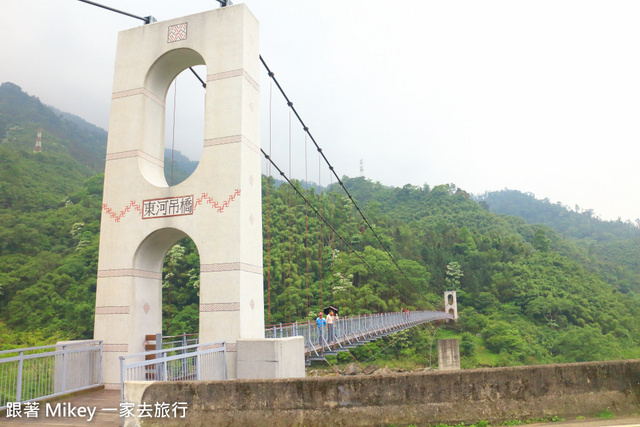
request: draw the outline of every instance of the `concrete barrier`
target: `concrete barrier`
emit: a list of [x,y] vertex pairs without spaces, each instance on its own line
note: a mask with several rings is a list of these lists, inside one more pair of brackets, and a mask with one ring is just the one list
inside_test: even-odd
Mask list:
[[237,339],[237,379],[291,378],[305,378],[304,341],[302,335],[297,337],[262,339],[251,340],[247,339]]
[[[138,406],[142,401],[148,404],[186,402],[186,418],[151,418],[143,420],[140,424],[206,426],[214,425],[237,426],[261,425],[278,426],[353,426],[416,425],[472,423],[482,420],[493,422],[517,419],[558,416],[567,418],[593,414],[606,408],[619,415],[637,412],[640,408],[640,360],[600,362],[452,371],[436,371],[404,374],[269,380],[235,380],[208,382],[130,383],[125,384],[125,399]],[[128,425],[136,424],[137,420],[129,419]]]

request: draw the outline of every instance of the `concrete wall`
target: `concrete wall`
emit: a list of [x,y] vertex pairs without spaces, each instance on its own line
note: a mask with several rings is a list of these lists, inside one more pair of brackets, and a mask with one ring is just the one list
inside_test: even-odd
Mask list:
[[[455,371],[370,376],[306,378],[302,379],[167,383],[126,383],[125,400],[132,402],[187,402],[187,419],[149,419],[148,425],[177,425],[204,426],[214,425],[327,426],[415,425],[472,423],[481,420],[494,421],[551,416],[573,417],[592,414],[606,408],[617,414],[637,412],[640,408],[640,360],[603,362]],[[135,425],[135,420],[129,419],[128,425]]]

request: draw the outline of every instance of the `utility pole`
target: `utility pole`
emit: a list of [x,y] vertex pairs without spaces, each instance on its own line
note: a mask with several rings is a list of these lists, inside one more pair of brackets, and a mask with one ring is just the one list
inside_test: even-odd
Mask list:
[[360,159],[360,177],[364,177],[364,172],[363,159]]

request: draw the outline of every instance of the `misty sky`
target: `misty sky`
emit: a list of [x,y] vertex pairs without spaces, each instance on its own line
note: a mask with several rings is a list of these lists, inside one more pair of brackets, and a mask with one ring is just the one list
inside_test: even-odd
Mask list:
[[[369,179],[393,186],[452,183],[473,194],[506,188],[515,189],[570,206],[591,209],[603,219],[640,219],[640,24],[640,1],[539,1],[295,0],[236,0],[247,5],[261,23],[261,53],[274,72],[339,175],[359,176],[360,158],[364,160],[364,174]],[[108,126],[117,32],[141,25],[140,21],[73,0],[1,0],[0,82],[10,81],[50,105],[79,116],[107,130]],[[185,73],[177,78],[176,134],[168,118],[167,142],[194,159],[201,153],[203,92],[193,77]],[[261,77],[263,130],[262,145],[266,150],[271,139],[276,160],[288,171],[286,147],[289,138],[287,110],[275,93],[270,107],[270,84],[264,72]],[[160,21],[219,7],[217,1],[96,0],[104,4],[141,16],[152,15]],[[304,166],[304,138],[299,127],[293,127],[294,176],[328,184],[328,171],[318,171],[317,154],[310,154],[306,172]],[[173,86],[167,97],[167,110],[173,114]],[[272,130],[269,138],[269,109]]]

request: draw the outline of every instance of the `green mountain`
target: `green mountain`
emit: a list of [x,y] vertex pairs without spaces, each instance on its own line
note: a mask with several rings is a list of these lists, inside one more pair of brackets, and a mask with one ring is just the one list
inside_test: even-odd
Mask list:
[[[359,216],[344,191],[336,185],[325,189],[308,188],[297,180],[293,183],[312,205],[308,208],[289,184],[262,177],[263,193],[265,316],[267,323],[306,321],[327,304],[339,305],[341,316],[408,309],[441,309],[444,289],[457,289],[461,321],[438,329],[436,324],[409,330],[351,352],[359,359],[401,357],[421,364],[433,356],[435,338],[459,336],[464,366],[509,365],[640,357],[640,327],[640,282],[633,256],[637,239],[634,228],[623,232],[617,225],[592,223],[589,234],[566,231],[581,227],[568,225],[564,229],[552,223],[492,212],[489,198],[479,202],[454,185],[389,187],[361,178],[343,178],[346,187],[358,203],[373,229]],[[104,159],[105,133],[100,143],[91,126],[51,109],[6,82],[0,93],[0,246],[0,348],[33,345],[63,339],[90,338],[92,334],[103,178],[94,164]],[[163,334],[196,332],[198,322],[199,258],[194,242],[185,239],[169,250],[165,259],[163,283]],[[43,153],[34,153],[35,131],[43,126]],[[174,165],[194,165],[187,159],[174,155]],[[93,156],[101,143],[102,154]]]
[[543,224],[553,228],[565,237],[582,240],[599,241],[626,240],[640,238],[640,218],[635,225],[630,221],[623,222],[620,218],[616,221],[604,221],[597,216],[592,209],[584,210],[577,207],[575,211],[559,202],[554,204],[547,199],[542,200],[536,199],[534,194],[506,189],[500,191],[488,192],[478,197],[478,201],[484,202],[492,212],[521,217],[529,223]]
[[187,179],[195,170],[200,162],[190,160],[179,151],[175,151],[165,148],[164,157],[165,155],[165,179],[169,185],[176,185]]
[[[479,197],[480,203],[484,203],[493,212],[525,218],[528,223],[550,228],[562,238],[571,242],[579,249],[574,258],[581,259],[583,265],[587,270],[599,272],[604,280],[624,292],[631,290],[640,291],[640,227],[628,221],[624,222],[619,219],[615,221],[604,221],[594,215],[593,210],[573,210],[559,203],[553,204],[547,199],[538,201],[533,194],[527,194],[514,190],[504,190],[487,193]],[[557,248],[567,254],[570,248]]]
[[11,83],[1,83],[0,88],[0,140],[4,144],[10,143],[12,147],[30,151],[35,146],[36,132],[40,126],[43,130],[42,143],[44,152],[59,153],[65,153],[82,164],[92,172],[104,171],[106,141],[107,133],[102,129],[88,123],[77,117],[67,113],[63,113],[51,107],[42,104],[38,98],[30,96],[23,92],[19,86]]

